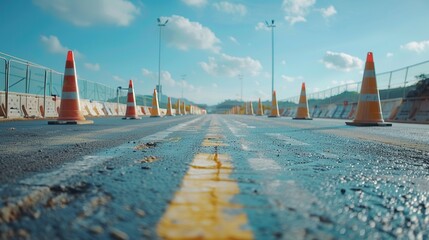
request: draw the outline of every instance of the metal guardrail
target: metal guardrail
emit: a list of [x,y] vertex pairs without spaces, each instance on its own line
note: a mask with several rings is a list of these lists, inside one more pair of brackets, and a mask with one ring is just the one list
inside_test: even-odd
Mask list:
[[[429,60],[391,71],[381,73],[376,75],[378,88],[379,90],[381,99],[400,98],[405,98],[408,91],[411,90],[412,86],[420,80],[418,77],[422,74],[429,76]],[[350,92],[359,93],[360,91],[361,82],[356,82],[333,87],[325,90],[307,94],[307,98],[309,101],[314,100],[321,100],[334,97],[346,92]],[[299,95],[296,96],[279,100],[279,101],[297,103],[299,102]],[[358,95],[354,95],[355,98],[346,99],[351,102],[358,101]]]
[[[9,96],[9,92],[25,93],[28,94],[43,95],[45,100],[47,96],[56,96],[61,97],[63,80],[63,73],[58,72],[49,68],[6,54],[0,52],[1,56],[0,57],[0,91],[5,91],[5,109],[8,109]],[[110,87],[102,84],[93,82],[83,79],[78,79],[80,97],[97,101],[116,101],[116,89]],[[7,118],[8,112],[6,110],[5,117]]]

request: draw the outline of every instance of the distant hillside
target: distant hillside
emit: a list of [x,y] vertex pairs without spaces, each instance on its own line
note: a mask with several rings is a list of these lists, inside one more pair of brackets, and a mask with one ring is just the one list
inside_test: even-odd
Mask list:
[[[416,84],[409,86],[405,87],[393,88],[389,90],[380,90],[380,99],[382,100],[386,99],[401,98],[405,95],[407,97],[412,97],[421,96],[426,94],[429,95],[429,78],[420,81]],[[347,101],[349,103],[358,101],[359,95],[356,91],[347,91],[337,95],[322,99],[309,99],[308,102],[310,106],[318,105],[335,104],[342,104]],[[217,105],[208,107],[208,113],[224,113],[232,108],[236,106],[241,106],[243,110],[245,103],[237,100],[227,100]],[[296,107],[297,103],[286,101],[278,101],[279,109],[283,109],[291,107]],[[264,109],[271,109],[271,101],[266,101],[261,103],[264,105]],[[256,109],[257,105],[257,101],[252,102],[254,109]]]

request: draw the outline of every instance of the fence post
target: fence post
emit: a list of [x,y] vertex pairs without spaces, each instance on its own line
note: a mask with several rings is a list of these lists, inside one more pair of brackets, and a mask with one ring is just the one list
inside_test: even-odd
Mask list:
[[47,117],[46,116],[46,96],[47,80],[47,74],[48,70],[46,69],[45,68],[44,83],[44,90],[43,105],[43,118]]
[[9,109],[8,105],[9,99],[9,83],[10,65],[10,60],[6,62],[6,71],[5,88],[5,118],[8,118],[9,116]]
[[27,61],[26,71],[25,82],[25,93],[28,93],[28,89],[29,73],[29,65]]
[[391,98],[390,97],[390,88],[391,84],[392,72],[390,72],[389,80],[388,84],[388,88],[386,100],[387,99]]
[[49,86],[50,88],[49,95],[52,96],[53,90],[53,78],[52,80],[53,73],[51,69],[50,72],[50,82]]
[[408,68],[407,66],[406,71],[404,82],[403,94],[403,98],[407,97],[406,96],[406,88],[407,78],[409,66]]

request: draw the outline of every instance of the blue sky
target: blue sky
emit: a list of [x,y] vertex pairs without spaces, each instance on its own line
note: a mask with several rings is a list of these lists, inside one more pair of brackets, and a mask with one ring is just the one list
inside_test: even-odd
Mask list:
[[349,0],[280,0],[276,1],[250,0],[144,0],[137,1],[117,0],[34,0],[30,1],[14,0],[1,0],[0,17],[0,52],[20,57],[63,72],[66,50],[75,50],[78,76],[113,87],[126,86],[129,79],[133,79],[137,94],[150,94],[157,83],[158,75],[158,51],[159,29],[156,18],[169,19],[167,26],[162,29],[161,82],[166,95],[180,97],[183,89],[184,97],[199,103],[215,104],[227,99],[240,99],[240,74],[243,82],[243,100],[271,99],[271,32],[264,25],[265,20],[275,19],[275,85],[278,100],[299,95],[301,82],[305,81],[309,93],[346,83],[361,81],[366,52],[374,52],[376,72],[384,72],[429,60],[429,33],[427,29],[429,0],[363,0],[359,1]]

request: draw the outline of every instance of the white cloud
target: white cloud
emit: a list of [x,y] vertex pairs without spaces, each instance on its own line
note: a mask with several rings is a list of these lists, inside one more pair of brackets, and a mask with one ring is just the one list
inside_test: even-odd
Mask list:
[[328,18],[336,14],[337,12],[334,6],[331,5],[327,8],[321,8],[320,11],[322,15],[324,18]]
[[420,53],[426,51],[429,47],[429,40],[424,40],[426,41],[419,41],[421,42],[413,41],[408,43],[404,45],[400,45],[401,49],[406,49],[404,50],[412,51],[418,53]]
[[105,24],[121,26],[128,26],[134,19],[138,15],[140,11],[134,4],[127,0],[72,0],[74,1],[66,0],[33,0],[34,3],[43,9],[77,26],[90,26],[100,24]]
[[361,69],[363,65],[363,61],[357,57],[344,53],[340,53],[328,51],[325,54],[325,55],[321,61],[325,66],[325,67],[329,69],[333,69],[345,71],[347,72],[352,70],[353,69]]
[[283,0],[283,2],[282,7],[286,14],[285,19],[287,21],[292,25],[299,22],[306,22],[306,17],[311,7],[315,4],[316,0]]
[[282,60],[281,63],[282,65],[286,65],[286,60]]
[[188,19],[181,16],[174,15],[169,18],[170,22],[168,23],[164,32],[165,33],[165,37],[169,45],[185,51],[192,48],[205,50],[209,50],[215,52],[219,52],[221,48],[217,45],[221,42],[210,29],[201,25],[200,23],[196,22],[192,22]]
[[264,30],[268,31],[269,29],[266,25],[266,24],[262,22],[258,22],[256,26],[255,25],[255,30],[259,31],[260,30]]
[[149,70],[145,68],[142,68],[142,75],[149,78],[154,79],[155,79],[156,75],[152,72]]
[[213,88],[218,88],[218,84],[214,83],[212,85]]
[[250,57],[242,57],[244,58],[232,56],[221,53],[218,58],[210,57],[207,62],[200,62],[200,66],[202,67],[204,71],[211,75],[216,76],[221,76],[234,77],[239,75],[240,73],[253,76],[259,75],[260,71],[262,70],[262,66],[260,62]]
[[395,55],[393,53],[389,52],[386,54],[387,59],[388,58],[392,57]]
[[114,75],[113,74],[112,79],[118,82],[124,82],[126,81],[122,78],[116,75]]
[[[184,89],[193,91],[198,89],[193,85],[183,80],[179,81],[174,79],[169,71],[161,71],[161,86],[162,84],[165,90],[165,87],[173,88],[177,88],[177,87],[181,88],[183,87]],[[142,75],[148,78],[155,80],[157,80],[158,74],[145,68],[142,68]]]
[[232,36],[230,36],[229,39],[230,41],[236,44],[239,44],[237,40],[235,40],[237,39]]
[[92,71],[99,71],[100,69],[100,65],[97,63],[94,64],[90,63],[85,63],[84,66],[88,69]]
[[[47,36],[41,35],[41,37],[40,39],[43,44],[48,51],[52,53],[56,53],[66,55],[67,53],[70,49],[67,47],[63,46],[58,38],[59,37],[57,37],[53,35]],[[83,54],[76,50],[73,50],[73,55],[74,53],[75,58],[79,58],[83,57]]]
[[301,76],[293,77],[291,76],[281,75],[281,78],[286,81],[289,82],[293,82],[298,80],[302,80],[305,79]]
[[196,7],[202,7],[206,5],[207,4],[207,0],[182,0],[182,2],[189,6]]
[[241,4],[236,4],[225,1],[221,1],[223,2],[217,2],[212,5],[218,10],[229,14],[237,14],[242,16],[246,15],[247,11],[247,9],[245,5]]
[[42,35],[40,39],[41,39],[41,41],[45,46],[49,52],[53,53],[57,53],[66,54],[68,50],[68,48],[63,46],[59,40],[56,36],[50,35],[49,37]]

